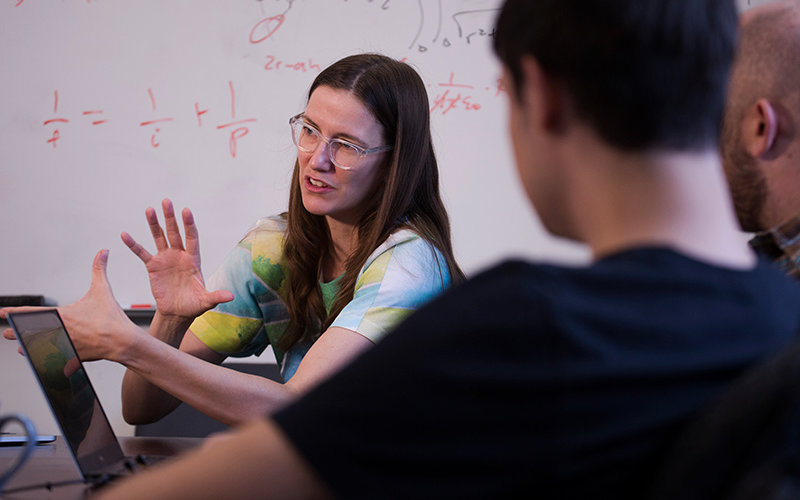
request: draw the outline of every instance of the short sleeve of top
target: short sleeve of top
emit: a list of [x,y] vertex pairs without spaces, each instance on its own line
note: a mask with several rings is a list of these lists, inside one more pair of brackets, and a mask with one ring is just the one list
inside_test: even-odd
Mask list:
[[334,320],[331,326],[345,328],[359,333],[375,343],[411,313],[443,291],[450,282],[450,276],[443,257],[434,247],[411,230],[404,229],[394,233],[370,255],[360,273],[355,286],[353,299]]
[[[212,350],[228,356],[241,357],[261,354],[271,343],[279,365],[285,365],[284,355],[302,358],[309,346],[298,346],[297,353],[285,353],[274,347],[288,326],[289,317],[285,303],[288,270],[283,253],[286,221],[278,216],[260,220],[228,255],[222,265],[208,280],[207,289],[226,289],[234,294],[234,301],[221,304],[197,318],[190,327],[193,333]],[[353,299],[333,321],[332,326],[346,328],[376,342],[414,310],[444,290],[450,284],[450,277],[444,258],[432,245],[412,231],[401,229],[393,233],[370,255],[358,276]],[[299,358],[291,362],[295,369]]]
[[[280,217],[268,217],[260,220],[228,254],[222,264],[207,281],[208,290],[226,289],[234,294],[234,301],[220,304],[197,318],[190,327],[191,331],[210,348],[224,355],[242,357],[261,354],[267,346],[278,341],[288,325],[289,316],[284,301],[287,285],[287,267],[283,257],[285,220]],[[275,350],[279,364],[284,353]]]

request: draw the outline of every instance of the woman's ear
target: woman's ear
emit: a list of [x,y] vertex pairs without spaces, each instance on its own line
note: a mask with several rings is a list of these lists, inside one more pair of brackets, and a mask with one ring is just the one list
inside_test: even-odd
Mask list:
[[772,149],[774,145],[779,132],[779,125],[777,115],[774,108],[768,99],[761,98],[748,108],[744,115],[741,126],[742,127],[741,134],[742,144],[746,151],[754,158],[762,158]]

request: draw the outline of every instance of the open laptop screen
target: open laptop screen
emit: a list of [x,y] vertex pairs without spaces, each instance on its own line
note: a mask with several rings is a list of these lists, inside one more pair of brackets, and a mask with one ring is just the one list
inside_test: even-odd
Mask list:
[[59,315],[55,308],[25,313],[8,314],[8,319],[20,342],[55,417],[84,477],[100,474],[106,466],[124,459],[123,453]]

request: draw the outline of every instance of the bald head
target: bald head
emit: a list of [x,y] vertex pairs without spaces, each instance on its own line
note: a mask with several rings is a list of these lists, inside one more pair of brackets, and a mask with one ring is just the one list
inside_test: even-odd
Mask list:
[[766,4],[747,11],[741,17],[740,42],[732,73],[723,126],[721,146],[724,165],[740,224],[745,231],[760,231],[769,229],[800,214],[800,152],[797,148],[797,130],[800,125],[800,0],[791,0]]
[[797,96],[800,85],[800,1],[785,1],[766,4],[752,9],[744,13],[741,18],[740,41],[732,83],[743,85],[747,95],[754,99],[762,97],[778,101],[784,100],[789,96]]

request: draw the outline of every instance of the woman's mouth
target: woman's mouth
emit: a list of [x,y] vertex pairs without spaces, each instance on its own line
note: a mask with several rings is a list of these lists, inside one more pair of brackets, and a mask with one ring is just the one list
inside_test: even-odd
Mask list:
[[306,177],[306,181],[305,185],[308,190],[312,192],[318,193],[327,191],[332,190],[332,187],[326,183],[320,180],[309,177]]

